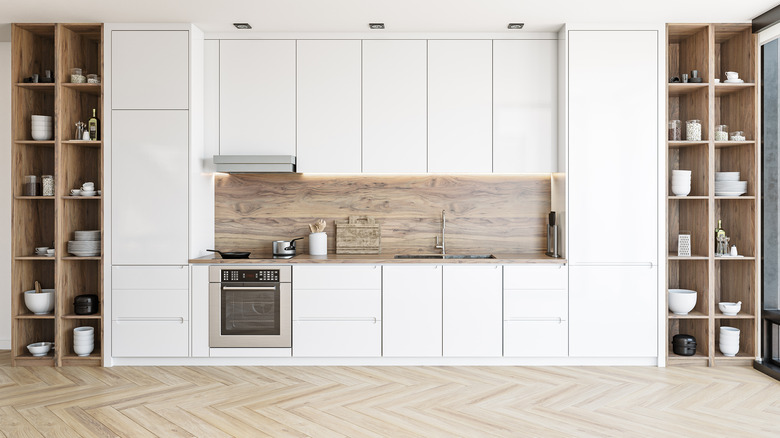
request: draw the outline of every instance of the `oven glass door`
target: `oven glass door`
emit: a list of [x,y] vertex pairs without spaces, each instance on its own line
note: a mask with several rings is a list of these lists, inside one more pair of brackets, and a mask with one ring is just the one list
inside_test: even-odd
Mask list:
[[249,286],[222,286],[221,297],[221,306],[220,331],[222,336],[249,335],[277,336],[281,334],[281,323],[280,288],[278,283],[269,283]]

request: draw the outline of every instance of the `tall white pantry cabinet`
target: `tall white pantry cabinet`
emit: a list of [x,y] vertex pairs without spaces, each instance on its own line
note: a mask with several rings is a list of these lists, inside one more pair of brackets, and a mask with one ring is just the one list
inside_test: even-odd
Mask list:
[[105,189],[107,194],[105,243],[107,263],[104,273],[106,291],[110,290],[103,305],[112,320],[105,337],[111,341],[107,362],[122,358],[145,357],[186,357],[190,355],[189,257],[195,256],[213,241],[213,201],[213,178],[201,169],[203,158],[210,155],[203,147],[202,119],[203,67],[203,34],[191,25],[107,24],[106,29],[106,98],[107,110],[104,133],[106,144],[105,168],[109,170]]
[[659,223],[658,219],[659,173],[658,146],[659,100],[658,52],[659,30],[567,30],[568,56],[568,235],[570,334],[569,352],[572,357],[619,357],[658,358],[658,281]]

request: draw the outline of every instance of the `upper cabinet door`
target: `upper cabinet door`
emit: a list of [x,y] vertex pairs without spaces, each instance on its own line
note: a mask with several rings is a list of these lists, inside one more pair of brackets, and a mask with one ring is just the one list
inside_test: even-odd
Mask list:
[[569,164],[568,257],[571,263],[657,263],[658,241],[658,98],[658,35],[656,31],[569,31],[569,109]]
[[295,40],[222,40],[220,44],[219,63],[220,67],[219,78],[219,121],[220,155],[295,155],[295,74],[296,70]]
[[188,261],[188,190],[189,111],[179,110],[134,111],[114,110],[112,114],[112,241],[112,263],[116,265],[186,265]]
[[428,47],[428,171],[434,173],[491,173],[493,164],[492,151],[492,40],[430,40]]
[[112,109],[189,109],[189,31],[112,31],[111,88]]
[[328,173],[361,173],[361,40],[299,40],[297,44],[297,142],[297,168],[299,172]]
[[363,45],[363,166],[362,171],[368,173],[425,173],[427,169],[427,49],[425,40],[364,40]]
[[498,173],[544,173],[555,172],[557,167],[557,81],[558,77],[557,40],[495,40],[493,49],[493,172]]

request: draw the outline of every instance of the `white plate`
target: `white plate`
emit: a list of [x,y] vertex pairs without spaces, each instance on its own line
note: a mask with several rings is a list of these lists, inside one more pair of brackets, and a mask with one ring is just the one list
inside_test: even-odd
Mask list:
[[739,192],[715,192],[715,196],[740,196],[747,192],[741,191],[737,191]]
[[723,82],[725,83],[744,83],[744,80],[742,79],[732,80],[728,80],[728,79]]

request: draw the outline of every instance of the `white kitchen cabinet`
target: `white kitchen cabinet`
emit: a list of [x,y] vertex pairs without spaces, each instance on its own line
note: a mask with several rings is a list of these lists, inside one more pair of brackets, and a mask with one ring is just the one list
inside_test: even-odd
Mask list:
[[111,101],[112,109],[188,109],[189,103],[189,32],[184,30],[178,31],[127,31],[113,30],[111,37],[112,56],[111,61]]
[[209,336],[209,265],[192,265],[191,269],[191,315],[190,319],[191,329],[191,355],[194,357],[210,357]]
[[111,355],[115,357],[189,357],[189,266],[113,266],[112,270],[111,335]]
[[366,173],[426,173],[427,166],[427,42],[423,40],[364,40],[362,55],[362,130],[362,171]]
[[188,111],[176,110],[113,110],[112,115],[112,160],[111,165],[112,179],[112,265],[183,265],[188,263],[188,202],[189,160]]
[[656,31],[569,31],[568,111],[569,123],[568,225],[568,257],[571,263],[657,263],[658,243],[658,92],[658,35]]
[[443,356],[448,357],[502,357],[502,268],[498,265],[466,266],[454,266],[448,265],[443,267]]
[[570,355],[574,357],[654,357],[658,355],[657,349],[658,317],[657,267],[646,266],[570,266]]
[[298,40],[297,45],[297,171],[303,173],[361,173],[361,40]]
[[219,129],[220,155],[296,155],[296,109],[295,104],[296,86],[295,79],[296,71],[295,40],[221,40],[219,46]]
[[557,53],[557,40],[495,40],[493,44],[493,173],[548,173],[557,171],[557,84],[558,76]]
[[492,146],[492,40],[429,40],[428,45],[428,171],[432,173],[491,173],[493,164]]
[[422,265],[418,266],[383,266],[383,288],[382,292],[383,356],[388,357],[442,357],[442,266]]
[[293,357],[377,357],[381,356],[382,311],[381,266],[310,266],[298,265],[293,267]]

